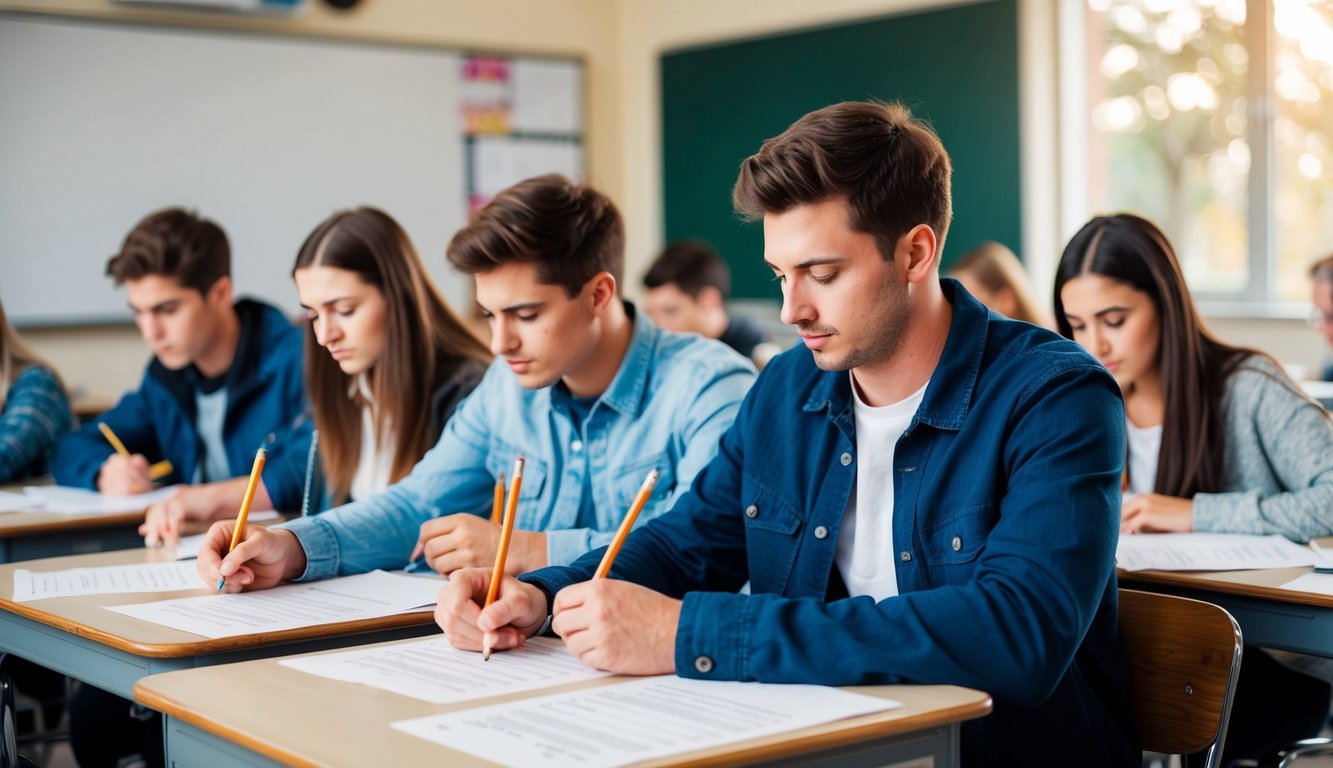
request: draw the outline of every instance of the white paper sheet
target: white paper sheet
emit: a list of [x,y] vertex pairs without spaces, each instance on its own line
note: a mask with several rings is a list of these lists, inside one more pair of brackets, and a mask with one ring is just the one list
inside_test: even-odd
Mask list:
[[1321,573],[1308,573],[1282,585],[1282,589],[1328,595],[1333,595],[1333,574]]
[[169,562],[116,566],[77,568],[58,571],[36,572],[25,569],[16,570],[14,576],[14,602],[23,602],[54,597],[115,593],[158,592],[204,588],[193,562]]
[[29,495],[23,494],[0,491],[0,513],[7,512],[14,512],[37,508],[41,506],[41,501]]
[[434,604],[439,590],[445,583],[442,579],[390,574],[382,570],[369,573],[308,583],[282,585],[271,589],[244,593],[227,593],[112,607],[108,609],[143,620],[211,638],[229,637],[385,616]]
[[485,662],[479,653],[457,650],[442,635],[431,638],[386,646],[284,660],[281,664],[318,676],[368,685],[434,704],[446,704],[545,688],[603,677],[609,674],[585,666],[566,650],[562,642],[549,638],[531,638],[522,648],[495,653]]
[[899,702],[818,686],[698,681],[666,676],[637,679],[628,682],[393,723],[398,730],[514,768],[576,766],[583,768],[616,766],[751,739],[899,707]]
[[1311,549],[1294,543],[1278,535],[1266,536],[1212,533],[1121,534],[1116,555],[1117,566],[1130,571],[1143,569],[1221,571],[1307,566],[1315,564],[1316,556]]
[[114,514],[143,511],[148,507],[171,496],[177,490],[173,485],[145,493],[130,495],[105,495],[86,489],[61,486],[29,486],[24,489],[26,495],[39,501],[40,505],[33,508],[40,511],[58,514]]

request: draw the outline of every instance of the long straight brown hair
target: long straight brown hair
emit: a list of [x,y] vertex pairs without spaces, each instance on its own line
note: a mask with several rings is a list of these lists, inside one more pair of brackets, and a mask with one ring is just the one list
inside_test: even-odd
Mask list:
[[[317,265],[350,271],[382,292],[387,312],[384,351],[368,373],[370,390],[377,404],[375,428],[381,439],[392,429],[395,441],[390,481],[400,481],[429,448],[434,429],[427,416],[433,392],[463,364],[474,361],[484,368],[492,355],[451,310],[427,274],[420,257],[403,228],[385,212],[369,207],[337,212],[317,226],[302,245],[292,272]],[[360,457],[362,404],[354,392],[355,382],[317,342],[311,324],[306,324],[304,358],[306,381],[320,437],[322,464],[336,504],[345,500]]]
[[[1094,217],[1074,236],[1064,250],[1057,271],[1054,289],[1054,306],[1058,331],[1067,338],[1074,337],[1061,300],[1062,287],[1071,279],[1088,274],[1100,275],[1127,285],[1149,296],[1157,309],[1160,327],[1158,370],[1162,385],[1165,412],[1154,489],[1157,493],[1183,498],[1221,490],[1225,441],[1222,404],[1227,377],[1247,358],[1265,353],[1224,343],[1207,327],[1191,297],[1176,256],[1166,236],[1150,221],[1130,214]],[[1285,382],[1294,391],[1298,391],[1290,382]]]
[[9,389],[24,370],[35,365],[47,368],[60,381],[58,373],[23,341],[8,321],[2,304],[0,304],[0,409],[4,405]]

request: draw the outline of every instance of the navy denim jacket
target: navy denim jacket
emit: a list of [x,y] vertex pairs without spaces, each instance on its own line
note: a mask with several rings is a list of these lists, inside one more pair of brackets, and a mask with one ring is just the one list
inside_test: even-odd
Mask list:
[[[677,675],[707,679],[840,685],[908,682],[970,686],[993,694],[994,714],[964,726],[964,762],[973,765],[1137,765],[1139,758],[1128,697],[1128,670],[1117,632],[1114,554],[1118,535],[1124,413],[1120,391],[1111,376],[1078,346],[1047,331],[992,314],[951,279],[941,281],[954,313],[947,343],[918,411],[897,446],[892,468],[895,486],[893,557],[901,594],[878,603],[868,596],[848,598],[834,562],[838,533],[859,464],[874,466],[877,456],[856,456],[849,374],[819,371],[806,349],[790,350],[765,367],[718,452],[672,511],[630,535],[612,573],[683,600],[675,651]],[[589,576],[602,554],[594,551],[567,568],[545,568],[523,577],[551,594]],[[735,593],[749,579],[753,595]]]

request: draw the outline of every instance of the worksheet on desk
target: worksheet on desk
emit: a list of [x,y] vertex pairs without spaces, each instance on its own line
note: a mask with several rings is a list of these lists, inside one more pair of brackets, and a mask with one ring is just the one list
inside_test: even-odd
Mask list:
[[239,593],[224,593],[113,607],[108,609],[143,620],[210,638],[217,638],[277,631],[385,616],[435,605],[438,591],[446,582],[438,577],[420,577],[373,571],[369,573],[307,583],[282,585],[271,589]]
[[456,649],[442,635],[427,639],[284,660],[280,664],[322,677],[368,685],[434,704],[446,704],[541,689],[610,675],[585,666],[566,649],[562,641],[551,638],[531,638],[520,648],[494,652],[487,661],[477,652]]
[[24,602],[46,598],[102,594],[177,591],[205,587],[194,563],[186,561],[167,562],[97,567],[86,567],[46,572],[17,569],[14,574],[14,602]]
[[1219,571],[1292,567],[1313,565],[1317,558],[1311,549],[1294,543],[1279,535],[1268,536],[1218,533],[1154,533],[1150,534],[1121,534],[1117,548],[1116,566],[1131,571],[1145,569]]
[[392,723],[393,728],[506,766],[608,768],[785,732],[900,707],[900,702],[821,686],[700,681],[666,675]]

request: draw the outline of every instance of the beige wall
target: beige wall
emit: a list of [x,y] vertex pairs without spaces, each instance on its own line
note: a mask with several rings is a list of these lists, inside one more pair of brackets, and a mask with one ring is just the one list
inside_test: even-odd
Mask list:
[[[517,53],[553,53],[582,56],[588,68],[588,156],[590,179],[620,203],[627,222],[627,291],[635,296],[639,276],[662,240],[659,60],[662,53],[677,48],[951,4],[951,0],[691,0],[488,0],[484,3],[458,3],[439,0],[365,0],[353,13],[340,13],[311,0],[306,13],[290,18],[268,18],[116,4],[106,0],[0,0],[0,9],[52,12],[88,17],[143,20],[429,44]],[[1019,0],[1024,164],[1024,236],[1030,252],[1041,255],[1036,272],[1045,275],[1064,235],[1056,230],[1060,195],[1055,179],[1054,0]],[[124,328],[36,330],[27,334],[73,384],[97,394],[113,395],[135,384],[147,354],[134,329]],[[1314,368],[1322,351],[1317,337],[1296,320],[1219,320],[1214,324],[1225,337],[1269,349],[1282,360]]]

